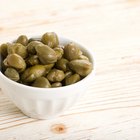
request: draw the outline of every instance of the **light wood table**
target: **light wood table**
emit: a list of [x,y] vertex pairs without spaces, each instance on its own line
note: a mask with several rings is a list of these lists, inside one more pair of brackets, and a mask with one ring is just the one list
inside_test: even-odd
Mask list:
[[140,0],[58,0],[60,1],[50,0],[1,0],[0,7],[0,43],[1,43],[15,39],[18,35],[25,34],[29,36],[36,35],[40,35],[48,31],[54,31],[63,36],[74,39],[90,48],[94,51],[96,60],[96,77],[91,81],[91,85],[85,96],[73,107],[57,118],[48,120],[36,120],[28,117],[21,113],[21,112],[0,90],[0,140],[139,140],[140,138]]

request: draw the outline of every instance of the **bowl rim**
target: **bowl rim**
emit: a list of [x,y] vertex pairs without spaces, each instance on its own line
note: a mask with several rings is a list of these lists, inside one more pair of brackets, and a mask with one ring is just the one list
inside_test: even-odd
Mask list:
[[[72,39],[67,38],[65,37],[59,36],[59,40],[64,40],[59,42],[67,41],[66,42],[70,41],[68,42],[73,42],[79,45],[80,47],[81,48],[87,53],[90,58],[90,60],[92,64],[92,68],[93,68],[91,72],[85,77],[81,80],[76,83],[69,85],[60,87],[50,88],[44,88],[34,87],[22,84],[14,81],[5,76],[1,71],[0,69],[0,75],[1,79],[0,77],[1,81],[3,79],[9,83],[18,87],[24,88],[28,89],[27,88],[30,90],[46,91],[57,91],[58,93],[58,90],[62,90],[70,88],[78,87],[87,81],[93,76],[95,75],[95,57],[94,57],[95,55],[93,51],[94,50],[92,50],[89,48],[83,47],[85,46]],[[31,38],[40,38],[40,36],[34,36]],[[0,88],[2,88],[1,86]]]

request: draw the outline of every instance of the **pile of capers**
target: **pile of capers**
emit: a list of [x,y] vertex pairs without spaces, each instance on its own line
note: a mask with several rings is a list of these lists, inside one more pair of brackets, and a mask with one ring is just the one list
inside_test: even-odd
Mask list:
[[48,32],[44,34],[43,34],[41,38],[39,39],[32,38],[28,39],[26,35],[20,35],[17,39],[17,40],[12,43],[5,43],[0,46],[0,68],[3,74],[12,80],[26,85],[31,86],[43,88],[49,88],[60,87],[70,85],[75,83],[79,81],[88,75],[92,70],[92,64],[87,56],[85,56],[76,43],[70,42],[64,46],[63,44],[59,43],[59,40],[57,34],[53,32]]

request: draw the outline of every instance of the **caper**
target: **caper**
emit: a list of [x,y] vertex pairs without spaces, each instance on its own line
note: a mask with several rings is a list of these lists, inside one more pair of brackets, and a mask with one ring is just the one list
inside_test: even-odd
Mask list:
[[9,45],[9,43],[5,43],[1,45],[0,48],[0,55],[5,58],[8,54],[7,49]]
[[57,60],[61,59],[64,53],[64,52],[63,48],[59,47],[55,47],[57,48],[54,48],[54,52],[55,51],[57,56]]
[[33,55],[29,56],[26,60],[27,65],[31,66],[39,64],[39,60],[37,55]]
[[62,87],[62,83],[60,82],[54,82],[56,83],[52,83],[51,87],[55,88],[56,87]]
[[68,62],[70,61],[66,60],[68,59],[62,58],[56,62],[56,68],[57,68],[64,71],[65,73],[68,69],[69,71]]
[[89,58],[88,57],[84,55],[80,55],[78,59],[82,59],[90,61],[89,60]]
[[65,74],[65,78],[71,77],[70,76],[74,73],[72,71],[67,71]]
[[26,67],[26,64],[24,60],[20,55],[16,54],[9,54],[4,61],[4,65],[8,67],[12,67],[19,71],[20,72],[24,71]]
[[28,40],[28,44],[29,43],[33,41],[39,41],[40,42],[41,41],[40,38],[31,38]]
[[55,63],[57,60],[57,56],[54,50],[48,46],[47,45],[43,45],[41,46],[36,46],[35,48],[40,61],[41,61],[42,64],[48,64]]
[[17,40],[16,42],[21,44],[25,46],[28,44],[28,39],[26,35],[20,35]]
[[52,32],[48,32],[44,34],[41,39],[42,42],[52,48],[56,47],[59,43],[58,37],[57,37],[56,33]]
[[9,44],[8,50],[7,48],[8,54],[12,54],[15,53],[19,55],[24,58],[28,57],[27,56],[27,50],[25,46],[19,43],[14,43],[10,45]]
[[65,79],[65,85],[70,85],[75,83],[79,81],[80,81],[80,75],[78,74],[74,74],[70,76]]
[[77,44],[76,44],[72,42],[68,44],[64,47],[64,55],[66,59],[71,60],[78,59],[79,57],[82,53]]
[[3,72],[6,70],[7,66],[4,65],[4,61],[1,55],[0,56],[0,71]]
[[49,81],[54,82],[58,82],[62,81],[65,77],[65,75],[63,71],[62,70],[54,69],[53,69],[48,73],[47,77]]
[[84,77],[88,75],[92,70],[92,63],[87,60],[82,60],[78,59],[80,60],[76,59],[78,60],[73,60],[70,62],[69,63],[69,67],[74,71],[80,75]]
[[36,54],[36,52],[35,47],[40,46],[44,45],[43,44],[42,42],[38,41],[32,41],[27,45],[27,49],[28,53],[32,54]]
[[46,88],[50,88],[51,86],[51,85],[47,78],[43,77],[39,77],[34,81],[35,82],[31,85],[35,87]]
[[30,67],[25,70],[21,76],[21,80],[24,82],[32,82],[37,79],[37,78],[45,75],[46,73],[46,67],[43,65],[35,65],[31,67]]
[[4,73],[8,78],[14,81],[18,81],[20,78],[19,74],[16,69],[12,68],[7,68],[5,72]]
[[0,56],[0,71],[2,71],[2,66],[3,68],[2,63],[3,65],[3,59],[1,55]]
[[48,65],[44,65],[46,69],[46,73],[47,75],[52,68],[53,68],[54,64],[46,64]]

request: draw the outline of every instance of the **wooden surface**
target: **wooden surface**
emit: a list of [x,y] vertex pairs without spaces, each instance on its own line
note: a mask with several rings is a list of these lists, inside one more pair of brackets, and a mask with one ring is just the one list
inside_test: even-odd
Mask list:
[[96,58],[96,77],[91,81],[91,85],[87,93],[76,105],[59,117],[51,120],[37,120],[29,118],[21,113],[9,99],[0,91],[0,140],[139,140],[140,138],[140,0],[61,0],[57,1],[53,0],[27,0],[29,1],[21,0],[1,0],[0,9],[0,43],[14,39],[21,34],[25,34],[29,36],[42,34],[48,31],[54,31],[59,34],[77,40],[93,50]]

